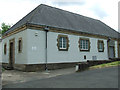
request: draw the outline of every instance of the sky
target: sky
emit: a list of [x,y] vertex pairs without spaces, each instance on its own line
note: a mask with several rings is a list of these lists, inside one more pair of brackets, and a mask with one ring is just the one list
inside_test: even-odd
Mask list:
[[118,4],[119,0],[0,0],[0,26],[4,21],[6,24],[13,25],[21,19],[27,14],[31,11],[36,7],[41,4],[44,4],[59,8],[65,10],[79,14],[85,16],[100,20],[109,26],[117,31],[118,31]]

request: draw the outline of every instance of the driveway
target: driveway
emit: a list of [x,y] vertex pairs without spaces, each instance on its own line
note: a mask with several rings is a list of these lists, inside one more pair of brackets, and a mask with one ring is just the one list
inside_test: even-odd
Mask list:
[[118,67],[110,67],[108,68],[96,69],[80,72],[67,74],[65,75],[61,75],[54,77],[41,79],[37,79],[30,81],[21,83],[11,84],[4,85],[3,88],[118,88]]

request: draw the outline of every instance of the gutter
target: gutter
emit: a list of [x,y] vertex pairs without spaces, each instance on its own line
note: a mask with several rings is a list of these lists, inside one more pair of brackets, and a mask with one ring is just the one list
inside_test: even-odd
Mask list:
[[45,32],[45,70],[48,71],[47,62],[48,64],[47,57],[47,43],[48,45],[47,40],[47,36],[49,28],[47,27],[44,28]]

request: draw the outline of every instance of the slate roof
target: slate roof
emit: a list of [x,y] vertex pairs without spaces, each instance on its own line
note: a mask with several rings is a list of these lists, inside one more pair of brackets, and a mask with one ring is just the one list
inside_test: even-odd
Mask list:
[[105,24],[99,20],[94,19],[87,17],[77,14],[67,11],[63,10],[53,7],[47,5],[41,4],[28,14],[19,21],[9,29],[6,33],[7,33],[15,29],[16,28],[20,27],[20,26],[25,24],[27,23],[39,25],[44,25],[48,26],[61,28],[71,30],[93,34],[101,35],[115,38],[118,38],[118,32],[113,29]]

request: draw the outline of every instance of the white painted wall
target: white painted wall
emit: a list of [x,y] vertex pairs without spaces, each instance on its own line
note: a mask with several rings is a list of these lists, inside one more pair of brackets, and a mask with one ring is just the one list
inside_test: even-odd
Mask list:
[[[28,29],[27,31],[28,37],[27,35],[28,49],[28,60],[27,64],[38,64],[45,63],[45,31],[35,30]],[[36,34],[39,36],[35,36],[35,32]]]
[[117,49],[118,45],[117,47],[118,43],[119,42],[115,41],[115,58],[118,58],[118,47]]
[[[47,53],[48,57],[47,55],[48,60],[47,58],[48,63],[56,63],[73,62],[84,62],[82,61],[92,60],[92,56],[97,56],[97,60],[108,60],[107,47],[107,40],[95,38],[91,38],[82,36],[70,35],[68,35],[70,46],[68,50],[69,51],[59,51],[57,45],[57,38],[59,34],[62,34],[63,35],[62,33],[48,32],[48,46],[47,51],[48,51]],[[27,64],[40,64],[45,63],[45,31],[35,30],[28,29],[27,31],[28,47],[28,60]],[[91,43],[91,45],[90,52],[85,52],[80,51],[78,45],[79,45],[78,42],[80,37],[85,38],[89,38]],[[103,40],[104,42],[104,52],[98,52],[97,45],[97,41],[99,40]],[[88,59],[84,60],[84,55],[88,56],[87,57],[87,58]],[[39,36],[35,36],[35,33],[39,34],[37,35]],[[67,34],[63,34],[65,35],[67,35]],[[32,48],[33,46],[33,50]]]
[[[48,43],[48,63],[57,63],[62,62],[60,63],[65,62],[80,62],[84,61],[88,60],[92,60],[92,56],[97,56],[97,60],[108,60],[107,47],[107,40],[95,38],[91,38],[82,36],[70,35],[68,35],[70,46],[68,50],[69,51],[59,51],[57,47],[57,40],[58,34],[62,34],[60,33],[48,32],[48,40],[49,38]],[[88,38],[90,39],[91,45],[90,52],[80,51],[78,45],[79,45],[78,42],[80,37],[84,38]],[[98,52],[97,45],[97,40],[104,40],[104,46],[105,44],[104,52]],[[87,58],[88,59],[84,60],[84,55],[88,56],[87,57]],[[68,34],[63,34],[66,35]]]
[[[97,38],[93,38],[81,36],[72,35],[68,35],[69,40],[69,44],[70,46],[68,50],[69,51],[59,51],[57,45],[57,39],[59,34],[66,35],[68,34],[57,33],[53,32],[48,32],[48,38],[47,36],[48,42],[48,47],[47,58],[48,63],[56,63],[73,62],[84,62],[82,61],[92,60],[92,56],[97,56],[97,60],[108,60],[107,47],[107,40]],[[40,64],[45,63],[45,31],[37,30],[36,30],[29,29],[25,30],[9,37],[4,39],[3,38],[2,46],[4,46],[4,43],[7,43],[7,55],[2,54],[2,61],[4,63],[8,63],[9,57],[9,40],[13,38],[15,38],[15,63],[18,64]],[[91,43],[90,46],[91,46],[90,51],[91,52],[80,51],[78,45],[79,45],[78,42],[80,37],[85,38],[89,38]],[[104,42],[104,52],[98,52],[97,45],[97,41],[99,40],[103,40]],[[22,37],[23,43],[23,49],[22,53],[18,53],[18,40],[21,36]],[[87,59],[85,60],[84,59],[84,55],[86,55]],[[117,48],[117,42],[115,42],[115,47]],[[116,50],[116,57],[118,56],[117,53],[117,49],[114,50]],[[39,36],[35,36],[36,33]],[[2,47],[2,52],[3,54],[3,50],[4,51]]]
[[[9,63],[9,40],[15,38],[15,64],[27,64],[27,30],[25,30],[23,31],[8,37],[2,40],[2,48],[3,46],[2,51],[2,58],[3,56],[2,61],[4,63]],[[23,45],[22,49],[22,53],[18,53],[18,41],[21,36],[22,38]],[[4,44],[7,43],[7,53],[8,54],[4,55]]]

